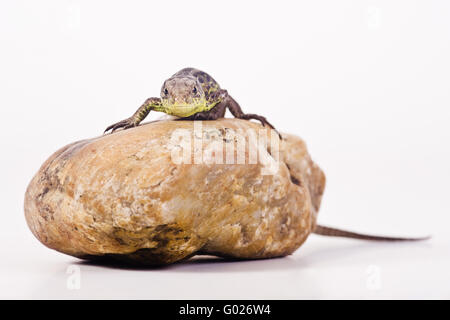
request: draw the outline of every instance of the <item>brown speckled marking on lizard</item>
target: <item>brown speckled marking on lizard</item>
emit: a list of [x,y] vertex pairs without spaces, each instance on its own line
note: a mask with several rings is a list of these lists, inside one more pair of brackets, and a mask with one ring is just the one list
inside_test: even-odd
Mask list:
[[238,103],[228,94],[227,90],[221,89],[219,85],[211,76],[204,72],[194,68],[184,68],[173,75],[163,83],[161,90],[161,98],[153,97],[146,100],[141,106],[131,117],[109,126],[105,131],[114,131],[119,128],[127,129],[138,125],[148,114],[151,110],[163,112],[167,114],[179,117],[182,120],[215,120],[224,117],[227,107],[235,118],[249,120],[254,119],[259,121],[265,126],[275,129],[264,117],[256,114],[248,114],[244,113]]

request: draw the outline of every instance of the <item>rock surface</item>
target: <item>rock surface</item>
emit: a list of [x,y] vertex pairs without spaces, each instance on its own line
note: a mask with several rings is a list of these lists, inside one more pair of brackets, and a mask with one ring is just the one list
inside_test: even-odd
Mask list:
[[[86,259],[106,258],[147,265],[168,264],[199,254],[249,259],[277,257],[291,254],[303,243],[314,228],[325,184],[325,176],[318,166],[313,163],[302,140],[296,136],[284,134],[281,142],[274,133],[267,146],[248,135],[245,141],[232,133],[257,132],[262,128],[259,124],[236,119],[201,122],[202,130],[193,129],[200,124],[189,121],[164,121],[148,123],[139,127],[73,143],[55,152],[42,166],[29,185],[25,197],[25,216],[30,229],[39,240],[48,247],[73,256]],[[258,150],[261,159],[252,164],[253,150]],[[180,153],[187,150],[191,152],[180,162]],[[225,164],[210,162],[222,158],[221,151]]]

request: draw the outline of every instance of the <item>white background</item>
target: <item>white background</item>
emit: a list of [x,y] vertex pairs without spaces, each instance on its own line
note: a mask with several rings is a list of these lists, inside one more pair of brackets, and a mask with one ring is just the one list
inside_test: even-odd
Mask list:
[[[450,298],[449,169],[450,105],[450,1],[434,1],[199,1],[15,1],[0,2],[0,89],[1,171],[0,298],[273,298]],[[324,169],[328,180],[319,220],[323,224],[370,233],[409,236],[431,234],[434,239],[423,243],[388,244],[312,236],[294,255],[282,259],[242,262],[218,262],[201,259],[156,270],[130,270],[90,265],[48,249],[39,243],[27,228],[23,214],[23,197],[27,185],[44,160],[58,148],[73,141],[99,135],[107,125],[130,116],[146,97],[158,95],[163,80],[187,65],[208,71],[236,99],[246,112],[263,114],[281,131],[298,134],[307,141],[312,157]],[[74,270],[81,280],[79,290],[69,273]],[[161,115],[154,113],[148,119],[156,119]]]

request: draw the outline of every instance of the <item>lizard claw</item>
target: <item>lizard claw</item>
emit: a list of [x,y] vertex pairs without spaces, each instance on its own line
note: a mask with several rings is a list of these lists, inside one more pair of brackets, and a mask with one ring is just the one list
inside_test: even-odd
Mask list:
[[112,125],[108,126],[104,132],[104,135],[107,131],[111,130],[111,133],[120,128],[123,128],[123,130],[137,126],[136,125],[136,123],[130,118],[123,120]]
[[265,128],[266,124],[268,126],[278,134],[280,140],[283,140],[281,133],[279,133],[277,129],[270,123],[267,121],[265,117],[261,116],[258,117],[261,117],[256,120],[259,120]]
[[268,122],[266,118],[262,116],[255,114],[245,114],[243,117],[243,118],[248,120],[253,119],[260,121],[263,126],[265,127],[266,125],[275,131],[278,135],[280,140],[283,140],[282,136],[275,128],[270,122]]

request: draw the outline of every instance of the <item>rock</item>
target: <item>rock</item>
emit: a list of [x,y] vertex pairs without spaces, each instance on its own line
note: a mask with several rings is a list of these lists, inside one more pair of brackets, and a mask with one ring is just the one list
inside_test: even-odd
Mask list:
[[[44,163],[29,185],[25,197],[25,216],[30,229],[43,244],[60,252],[84,259],[102,258],[147,265],[168,264],[199,254],[248,259],[277,257],[291,254],[303,243],[314,228],[325,183],[325,176],[318,166],[313,163],[302,140],[294,135],[285,135],[281,142],[274,133],[266,144],[257,142],[262,126],[249,121],[234,119],[223,119],[215,121],[162,121],[149,123],[138,127],[91,139],[75,142],[58,150]],[[255,151],[259,152],[258,162],[254,163]],[[244,140],[238,134],[249,134]]]

